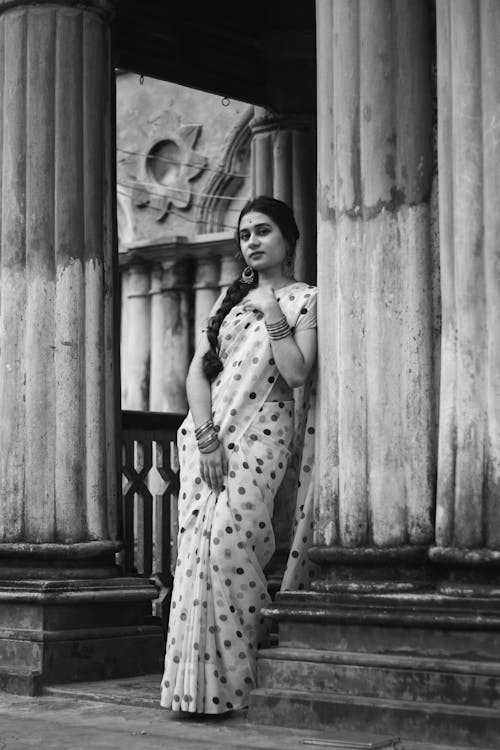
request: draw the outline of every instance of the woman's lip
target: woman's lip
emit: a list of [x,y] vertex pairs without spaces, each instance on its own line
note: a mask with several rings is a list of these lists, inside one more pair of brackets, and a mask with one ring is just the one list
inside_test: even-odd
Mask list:
[[263,255],[263,252],[261,251],[254,251],[254,252],[250,254],[251,259],[252,258],[259,255]]

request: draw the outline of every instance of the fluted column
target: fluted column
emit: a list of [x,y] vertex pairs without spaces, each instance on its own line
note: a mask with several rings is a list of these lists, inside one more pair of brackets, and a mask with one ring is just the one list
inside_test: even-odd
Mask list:
[[[148,662],[149,635],[144,631],[144,609],[152,597],[150,586],[119,578],[114,556],[120,545],[117,540],[116,381],[114,302],[116,267],[112,198],[114,190],[114,98],[110,40],[111,1],[95,0],[26,3],[4,0],[0,4],[0,110],[2,141],[1,175],[0,448],[0,659],[4,681],[12,671],[18,689],[34,690],[39,679],[72,679],[124,672],[118,656],[122,649],[143,651]],[[124,671],[132,674],[140,661],[136,661]]]
[[187,270],[185,262],[168,259],[153,274],[152,289],[151,338],[151,381],[150,410],[182,413],[187,411],[187,404],[185,386],[190,353],[189,322],[189,303],[187,287]]
[[374,2],[319,2],[319,159],[318,276],[326,282],[320,285],[319,308],[320,416],[317,457],[316,514],[316,544],[338,550],[342,560],[357,556],[356,549],[389,550],[398,556],[414,558],[413,550],[432,543],[435,480],[431,270],[429,242],[429,200],[432,166],[431,137],[431,85],[429,47],[429,22],[425,5],[411,1],[378,0]]
[[[478,747],[496,745],[500,723],[494,696],[500,690],[498,571],[491,568],[500,558],[498,513],[499,387],[499,130],[500,10],[496,1],[438,0],[439,178],[443,336],[438,453],[433,368],[431,247],[429,204],[431,181],[431,5],[416,0],[317,0],[319,184],[318,238],[320,403],[317,447],[313,560],[322,566],[309,591],[282,592],[264,614],[279,618],[279,649],[259,654],[257,690],[252,694],[249,717],[255,721],[355,731],[402,735],[412,740]],[[489,575],[475,576],[482,563],[491,566]],[[435,525],[436,470],[438,474],[436,530]]]
[[200,331],[205,328],[212,308],[216,301],[219,295],[219,279],[220,275],[219,260],[217,257],[207,257],[203,258],[199,257],[196,262],[195,282],[193,286],[195,293],[195,337],[198,337]]
[[104,191],[112,183],[109,33],[103,17],[107,12],[106,3],[89,3],[87,10],[61,6],[20,7],[11,3],[0,4],[0,33],[3,61],[2,119],[3,123],[1,262],[0,377],[0,541],[5,542],[69,542],[105,539],[117,532],[108,526],[107,500],[116,496],[114,459],[106,440],[107,425],[115,421],[114,404],[106,389],[106,378],[113,378],[111,305],[113,288],[110,204]]
[[135,263],[123,271],[122,276],[121,356],[122,362],[121,374],[122,386],[122,408],[127,409],[144,411],[149,409],[150,387],[151,332],[151,273],[148,267],[139,263]]
[[431,554],[435,561],[470,564],[472,568],[500,561],[500,256],[498,241],[500,234],[499,202],[500,198],[500,7],[497,2],[486,0],[482,2],[440,0],[437,4],[439,189],[440,211],[442,308],[442,356],[436,534],[436,547]]
[[315,251],[316,237],[315,206],[315,171],[316,167],[315,136],[311,117],[288,115],[276,115],[256,106],[255,117],[251,124],[253,137],[251,147],[252,183],[252,191],[254,195],[264,194],[283,200],[293,209],[301,234],[295,260],[295,274],[298,279],[316,283],[316,255]]

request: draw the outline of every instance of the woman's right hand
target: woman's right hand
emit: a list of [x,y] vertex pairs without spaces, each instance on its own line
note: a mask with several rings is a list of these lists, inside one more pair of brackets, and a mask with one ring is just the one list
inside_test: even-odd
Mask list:
[[224,484],[224,478],[227,474],[228,467],[226,454],[223,446],[219,443],[218,447],[210,453],[199,453],[200,457],[200,472],[202,480],[208,485],[208,487],[218,493],[221,491]]

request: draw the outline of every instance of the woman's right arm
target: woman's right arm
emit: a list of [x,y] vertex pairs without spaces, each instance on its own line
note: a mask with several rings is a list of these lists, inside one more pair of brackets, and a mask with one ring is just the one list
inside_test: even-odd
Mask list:
[[[197,347],[189,369],[186,384],[187,398],[195,426],[199,426],[212,418],[211,387],[203,372],[203,355],[210,349],[207,337],[204,332]],[[224,483],[224,477],[227,473],[227,459],[223,448],[220,444],[215,450],[209,453],[199,452],[201,476],[210,488],[218,492]]]
[[211,395],[211,387],[204,374],[202,365],[203,355],[209,350],[209,343],[205,333],[203,333],[198,344],[188,371],[186,382],[186,391],[189,407],[196,427],[207,421],[212,416]]

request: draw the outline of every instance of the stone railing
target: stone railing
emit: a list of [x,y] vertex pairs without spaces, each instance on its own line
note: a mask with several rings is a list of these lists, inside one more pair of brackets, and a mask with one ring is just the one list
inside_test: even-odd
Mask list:
[[125,575],[138,575],[153,579],[160,588],[160,599],[162,591],[167,592],[171,589],[173,563],[175,565],[177,529],[177,499],[179,485],[176,440],[177,429],[184,418],[184,414],[134,411],[122,411],[122,498],[119,510],[120,532],[124,545],[120,561]]

